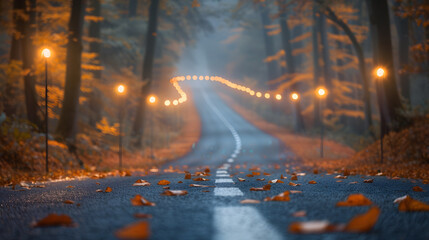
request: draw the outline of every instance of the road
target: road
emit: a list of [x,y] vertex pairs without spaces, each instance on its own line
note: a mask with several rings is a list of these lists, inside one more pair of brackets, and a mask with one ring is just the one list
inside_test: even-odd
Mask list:
[[[375,177],[373,184],[362,183],[364,176],[350,176],[340,182],[331,175],[307,173],[297,179],[301,186],[293,187],[288,185],[289,179],[285,179],[285,183],[272,184],[271,190],[258,192],[250,191],[250,187],[262,187],[268,180],[277,179],[283,174],[290,178],[286,171],[294,172],[293,166],[285,167],[293,153],[284,148],[278,140],[266,134],[252,125],[227,106],[217,95],[201,86],[194,88],[193,97],[202,120],[202,136],[193,151],[186,156],[170,164],[175,167],[189,166],[189,171],[203,170],[207,165],[211,170],[210,181],[200,182],[185,180],[183,173],[161,171],[142,177],[116,177],[100,179],[89,179],[48,183],[45,188],[33,188],[28,191],[14,191],[9,188],[0,188],[0,239],[115,239],[115,231],[137,220],[132,216],[136,213],[145,213],[153,215],[149,220],[152,239],[247,239],[429,239],[429,212],[400,213],[392,200],[407,194],[424,202],[429,202],[429,186],[420,184],[425,192],[414,192],[410,189],[417,184],[407,180],[391,180],[381,176]],[[381,209],[381,214],[375,227],[366,234],[336,233],[301,235],[288,232],[288,225],[295,221],[328,220],[333,223],[346,223],[357,214],[364,213],[370,207],[335,207],[336,203],[345,199],[350,193],[362,193]],[[69,215],[78,226],[72,227],[59,227],[37,228],[31,227],[32,223],[52,212]],[[240,204],[241,200],[248,199],[262,200],[266,197],[276,195],[286,190],[301,190],[301,194],[292,194],[290,202],[263,202],[256,204]],[[189,194],[182,196],[164,196],[160,194],[165,190],[155,183],[164,179],[169,180],[171,189],[187,190]],[[129,199],[138,193],[152,202],[157,206],[132,206]],[[245,177],[251,172],[247,169],[257,166],[261,168],[260,172],[270,173],[270,176]],[[133,182],[141,178],[153,184],[147,187],[132,187]],[[190,183],[216,186],[214,188],[189,187]],[[306,211],[306,217],[295,217],[291,214],[302,210]],[[109,193],[98,193],[95,189],[104,189],[108,186],[114,190]],[[71,200],[81,205],[63,204],[63,200]],[[245,182],[238,181],[237,177],[246,178]],[[266,181],[256,181],[260,177],[264,177]],[[318,184],[307,184],[312,179]],[[67,188],[70,184],[73,188]]]

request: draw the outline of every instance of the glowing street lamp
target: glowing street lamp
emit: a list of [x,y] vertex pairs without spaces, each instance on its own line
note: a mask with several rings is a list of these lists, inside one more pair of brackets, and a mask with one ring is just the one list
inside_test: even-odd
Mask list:
[[282,95],[280,94],[276,94],[275,98],[280,101],[282,99]]
[[166,100],[164,103],[164,105],[168,107],[168,105],[169,107],[171,103],[170,100]]
[[[121,100],[119,102],[118,121],[119,119],[119,149],[118,153],[119,159],[119,170],[123,169],[122,168],[122,152],[123,154],[122,145],[122,125],[124,106],[124,102],[122,97]],[[119,96],[123,96],[125,93],[125,86],[121,84],[117,86],[116,91]]]
[[379,67],[374,71],[376,76],[379,81],[380,82],[376,84],[378,93],[378,99],[380,115],[380,160],[382,164],[383,162],[383,154],[384,156],[383,149],[383,140],[385,133],[385,116],[383,113],[384,109],[384,94],[382,86],[382,82],[385,78],[386,74],[385,68]]
[[[150,137],[151,141],[150,148],[150,157],[153,158],[154,158],[153,149],[154,131],[153,127],[154,128],[153,118],[154,112],[152,112],[150,120],[150,130],[151,128]],[[156,96],[152,95],[151,94],[148,98],[148,102],[152,105],[154,105],[157,101],[157,100]]]
[[49,121],[48,114],[48,58],[52,57],[51,56],[51,52],[50,49],[46,48],[42,50],[42,56],[45,60],[45,131],[46,129],[45,136],[45,166],[46,174],[50,173],[49,172],[48,150],[48,119]]
[[295,92],[291,94],[291,97],[292,101],[296,102],[299,98],[299,97],[298,93],[295,93]]
[[316,93],[320,100],[319,104],[320,110],[320,114],[321,114],[320,118],[321,132],[321,139],[320,152],[320,156],[322,159],[324,155],[323,150],[323,145],[324,129],[324,125],[323,121],[324,117],[323,112],[323,103],[322,99],[327,95],[327,92],[325,88],[323,87],[319,87],[316,91]]
[[270,94],[269,93],[265,93],[264,96],[267,100],[268,99],[270,98]]

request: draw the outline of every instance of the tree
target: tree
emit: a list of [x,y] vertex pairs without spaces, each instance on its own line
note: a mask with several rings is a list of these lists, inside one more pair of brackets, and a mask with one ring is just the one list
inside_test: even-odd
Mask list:
[[389,15],[389,9],[387,0],[379,0],[375,1],[371,0],[366,0],[369,14],[371,37],[372,38],[373,58],[375,66],[381,66],[386,70],[387,76],[382,79],[380,85],[379,99],[382,99],[380,112],[384,117],[385,124],[381,124],[385,126],[384,132],[387,133],[392,130],[399,130],[404,119],[401,115],[402,106],[396,85],[395,70],[393,62],[393,58]]
[[138,101],[135,119],[133,125],[133,135],[136,139],[135,146],[140,146],[142,142],[143,131],[144,121],[144,116],[146,103],[146,99],[149,93],[152,81],[152,75],[154,58],[157,32],[158,10],[159,4],[159,0],[151,0],[149,11],[149,16],[148,27],[146,37],[146,45],[144,58],[143,63],[143,69],[142,76],[143,84],[140,95]]
[[[22,51],[23,67],[25,75],[24,76],[24,92],[27,117],[28,120],[33,123],[40,128],[42,127],[40,119],[38,113],[39,105],[38,107],[37,96],[35,86],[36,79],[35,70],[35,56],[36,48],[34,44],[33,45],[33,40],[36,28],[36,0],[29,0],[29,6],[25,8],[25,12],[29,18],[25,23],[24,31],[23,33],[24,37],[21,42],[22,46]],[[49,121],[46,118],[45,121]]]
[[[274,48],[274,44],[272,38],[268,35],[268,31],[267,26],[271,25],[271,20],[269,16],[269,9],[267,3],[263,3],[263,1],[260,2],[258,7],[261,19],[263,34],[264,38],[264,42],[266,57],[269,57],[274,55],[275,53]],[[273,61],[267,61],[267,75],[268,81],[274,80],[277,76],[277,72],[276,63]]]
[[[320,83],[320,79],[321,71],[319,61],[319,40],[318,33],[320,32],[318,29],[318,24],[317,24],[320,20],[320,14],[317,9],[315,5],[313,7],[313,23],[312,30],[313,64],[313,88],[316,89]],[[313,97],[313,102],[314,112],[313,110],[314,118],[314,125],[317,126],[321,124],[320,113],[320,103],[318,98],[314,96]]]
[[78,111],[81,79],[81,73],[82,37],[82,31],[84,11],[84,0],[73,0],[72,3],[69,25],[69,33],[67,46],[66,69],[66,74],[65,89],[63,103],[63,107],[61,110],[60,118],[56,130],[56,134],[65,139],[70,138],[74,138],[76,133],[77,111]]

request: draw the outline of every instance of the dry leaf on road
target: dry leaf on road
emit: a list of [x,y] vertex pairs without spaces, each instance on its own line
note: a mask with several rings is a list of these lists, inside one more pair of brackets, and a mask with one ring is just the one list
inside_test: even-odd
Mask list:
[[359,232],[357,233],[367,232],[371,230],[376,223],[378,219],[380,213],[380,209],[377,207],[371,207],[366,213],[358,215],[352,218],[346,226],[344,231],[353,232]]
[[166,180],[160,180],[158,183],[158,185],[169,185],[170,183],[170,181]]
[[108,193],[111,192],[112,192],[112,188],[111,187],[107,187],[104,192]]
[[313,180],[312,180],[307,183],[309,184],[317,184],[317,182]]
[[246,180],[242,178],[238,178],[238,179],[240,182],[244,182]]
[[266,191],[271,189],[271,185],[270,184],[266,184],[268,185],[264,185],[263,187],[256,188],[254,187],[250,188],[250,191]]
[[189,193],[185,190],[165,190],[162,194],[162,195],[169,196],[175,196],[186,195]]
[[66,200],[64,201],[63,202],[63,203],[68,204],[74,204],[74,201],[70,200]]
[[66,226],[68,227],[73,226],[73,220],[69,216],[64,214],[60,215],[53,213],[54,214],[50,214],[44,218],[40,220],[35,224],[34,223],[34,227],[43,227],[62,226]]
[[423,192],[423,189],[419,186],[414,186],[412,189],[413,191],[418,192]]
[[407,195],[396,199],[395,199],[394,203],[399,203],[399,205],[398,207],[399,211],[404,211],[408,212],[415,211],[429,211],[429,204],[416,200]]
[[140,179],[139,179],[132,185],[135,186],[149,186],[151,185],[148,181]]
[[284,183],[284,182],[278,179],[274,179],[274,180],[269,181],[269,183]]
[[268,197],[263,200],[265,201],[290,201],[290,195],[289,197],[290,192],[288,191],[286,191],[284,192],[272,197]]
[[135,206],[155,206],[155,203],[153,203],[149,201],[140,195],[138,193],[134,198],[130,199],[132,205]]
[[186,173],[184,179],[191,179],[192,177],[193,176],[189,173]]
[[120,229],[115,232],[115,236],[120,239],[148,239],[150,235],[150,227],[148,222],[144,221],[138,221],[140,222],[133,223],[124,227]]
[[289,182],[289,185],[292,186],[299,186],[302,184],[298,184],[291,182]]
[[362,182],[367,183],[373,183],[374,179],[366,179]]
[[205,185],[195,184],[191,184],[188,186],[193,187],[204,187],[202,188],[209,187],[216,187],[214,186]]
[[251,199],[245,199],[239,202],[242,204],[257,204],[261,202],[259,200]]
[[364,206],[371,205],[372,203],[371,201],[362,194],[350,194],[347,199],[346,201],[342,201],[337,203],[336,206]]
[[204,178],[200,177],[198,178],[194,178],[193,181],[209,181],[211,180]]

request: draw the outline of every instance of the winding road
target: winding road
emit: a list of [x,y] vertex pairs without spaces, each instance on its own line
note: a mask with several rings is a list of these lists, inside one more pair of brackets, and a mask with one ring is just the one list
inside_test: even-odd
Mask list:
[[[210,181],[200,182],[185,180],[183,173],[161,171],[142,177],[116,177],[100,179],[89,179],[48,183],[45,188],[33,188],[29,191],[14,191],[9,188],[0,188],[0,239],[115,239],[115,231],[137,220],[132,216],[136,213],[146,213],[154,216],[146,221],[150,222],[151,239],[210,239],[219,240],[246,239],[413,239],[429,239],[429,212],[399,212],[393,200],[406,194],[425,202],[429,202],[429,186],[420,184],[424,192],[413,192],[411,188],[417,184],[409,180],[393,180],[380,176],[374,178],[374,182],[370,184],[363,183],[363,176],[350,176],[340,182],[331,175],[307,173],[299,176],[296,182],[302,185],[294,187],[288,185],[289,179],[284,184],[280,183],[273,184],[270,191],[248,191],[252,187],[262,187],[269,180],[278,179],[281,173],[290,178],[286,171],[294,172],[293,166],[287,165],[293,153],[284,148],[278,140],[256,128],[225,104],[210,88],[209,82],[194,84],[193,89],[193,97],[202,121],[202,137],[189,154],[167,165],[162,168],[188,166],[191,172],[209,167],[211,171]],[[328,220],[333,223],[347,223],[353,216],[366,212],[369,207],[335,207],[336,202],[345,200],[350,193],[362,193],[381,209],[381,214],[376,225],[370,232],[362,234],[344,233],[331,233],[304,235],[288,233],[288,226],[293,222],[316,220]],[[72,227],[32,228],[31,224],[52,212],[69,215],[78,226]],[[163,179],[169,180],[171,189],[187,190],[189,194],[182,196],[164,196],[160,194],[165,190],[155,183]],[[303,193],[292,194],[290,202],[262,202],[265,197],[276,195],[286,190],[299,190]],[[131,206],[130,199],[138,193],[150,201],[156,203],[156,206]],[[252,177],[246,177],[251,167],[261,167],[260,173],[265,172],[271,174]],[[147,187],[132,187],[133,182],[141,178],[153,184]],[[261,200],[260,204],[240,204],[242,199],[254,199]],[[216,186],[212,188],[189,187],[190,183]],[[109,193],[98,193],[95,189],[104,189],[108,186],[114,190]],[[299,211],[307,211],[305,217],[294,217],[293,213]],[[71,200],[81,205],[64,204],[63,200]],[[245,182],[238,181],[238,177],[245,178]],[[318,184],[307,184],[312,179]],[[257,178],[266,178],[258,182]],[[70,184],[75,188],[67,188]]]

